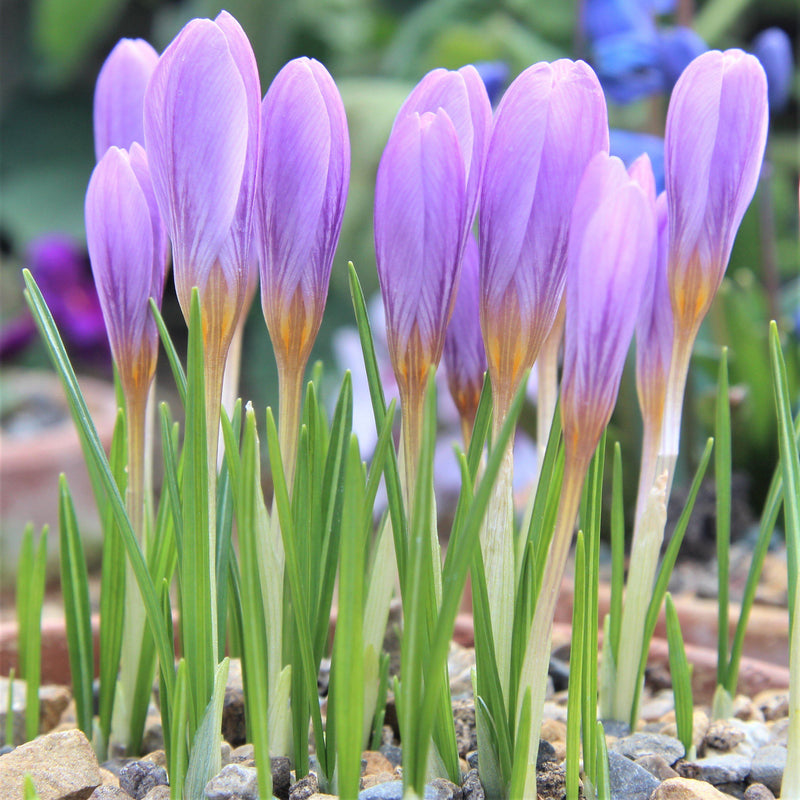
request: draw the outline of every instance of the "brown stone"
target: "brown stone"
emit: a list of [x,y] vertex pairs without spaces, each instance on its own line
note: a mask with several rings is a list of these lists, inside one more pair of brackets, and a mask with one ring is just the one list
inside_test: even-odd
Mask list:
[[560,720],[552,719],[543,719],[540,731],[540,738],[551,743],[566,740],[566,724]]
[[102,782],[96,757],[90,743],[81,731],[73,730],[45,735],[18,747],[12,752],[0,757],[0,798],[22,798],[25,773],[30,773],[41,800],[86,800]]
[[745,789],[744,800],[775,800],[775,796],[771,790],[765,785],[761,783],[753,783]]
[[382,783],[396,780],[397,776],[392,772],[380,771],[382,772],[374,772],[363,776],[361,780],[360,787],[362,789],[366,789]]
[[112,786],[119,787],[119,777],[109,770],[101,766],[99,770],[102,783],[103,786]]
[[40,732],[44,733],[49,732],[58,725],[72,697],[70,690],[66,686],[54,685],[41,686],[39,691],[40,707]]
[[710,725],[704,739],[704,746],[720,752],[730,752],[740,743],[745,740],[745,733],[739,728],[725,720],[714,720]]
[[143,800],[170,800],[170,790],[169,786],[163,785],[153,787],[144,797]]
[[678,777],[666,780],[651,793],[650,800],[728,800],[728,796],[722,793],[711,784],[704,781]]
[[658,779],[663,781],[671,778],[678,777],[678,774],[662,756],[657,754],[647,754],[635,759],[635,763],[644,768]]
[[364,751],[361,756],[363,765],[362,776],[366,777],[372,775],[383,773],[393,773],[394,767],[392,764],[383,754],[378,751]]
[[118,786],[106,785],[102,785],[94,790],[94,792],[89,796],[89,800],[132,800],[131,796]]

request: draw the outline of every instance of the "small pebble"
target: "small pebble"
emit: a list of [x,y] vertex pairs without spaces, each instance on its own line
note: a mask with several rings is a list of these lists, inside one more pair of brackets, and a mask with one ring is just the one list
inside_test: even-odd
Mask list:
[[129,793],[134,800],[142,800],[149,791],[156,786],[168,784],[167,772],[164,768],[150,761],[133,761],[123,766],[119,773],[120,788]]
[[553,762],[545,762],[541,768],[537,768],[537,794],[544,800],[560,800],[565,795],[566,789],[566,774],[564,765]]
[[638,732],[619,739],[611,745],[610,749],[633,760],[646,755],[661,755],[669,764],[673,764],[685,755],[685,749],[683,745],[678,739],[661,734]]
[[621,738],[627,736],[631,733],[630,727],[628,723],[620,720],[607,719],[602,721],[604,732],[607,737],[611,736],[617,738]]
[[395,767],[402,765],[402,748],[390,743],[386,743],[380,746],[379,752]]
[[485,800],[485,792],[479,778],[477,770],[469,770],[462,785],[462,790],[463,800]]
[[651,754],[637,757],[634,762],[645,769],[661,781],[678,776],[678,774],[662,756],[657,754]]
[[[358,796],[358,800],[402,800],[403,796],[403,784],[401,780],[382,783],[361,791]],[[430,785],[426,783],[424,794],[424,800],[442,800],[441,796],[437,794],[435,789]]]
[[628,758],[612,750],[609,754],[609,774],[612,800],[648,800],[655,789],[660,785],[660,781],[648,771]]
[[231,755],[231,763],[249,761],[254,761],[254,746],[251,744],[243,744],[233,749]]
[[231,795],[237,795],[243,800],[257,800],[258,793],[257,770],[253,767],[247,767],[237,763],[232,763],[225,767],[205,785],[205,797],[209,800],[229,800]]
[[730,800],[729,796],[725,795],[712,785],[704,781],[682,777],[667,779],[654,790],[649,800]]
[[540,739],[537,757],[537,769],[541,769],[546,762],[556,762],[556,752],[554,747],[550,742],[543,739]]
[[764,784],[775,796],[780,794],[783,775],[787,762],[787,749],[780,745],[768,745],[757,750],[751,763],[750,780],[756,783]]
[[170,800],[170,790],[168,786],[160,785],[151,789],[143,799],[144,800]]
[[89,797],[88,800],[132,800],[130,795],[118,786],[106,785],[98,786]]
[[150,752],[140,760],[151,762],[166,769],[167,765],[165,750],[156,750]]
[[435,793],[433,796],[436,800],[463,800],[463,795],[461,787],[444,778],[434,778],[426,787],[426,798],[428,793],[428,788],[434,789]]
[[744,791],[744,800],[775,800],[775,795],[768,787],[761,783],[753,783]]
[[270,758],[271,764],[271,768],[273,788],[273,794],[281,800],[287,800],[289,796],[289,792],[291,781],[291,763],[289,758],[284,756],[279,756]]
[[307,800],[311,797],[319,792],[319,785],[317,775],[310,771],[308,774],[299,780],[291,787],[289,795],[289,800]]
[[724,753],[730,752],[739,744],[745,740],[745,733],[740,726],[735,725],[732,720],[723,720],[720,719],[712,721],[710,725],[705,737],[704,742],[705,747]]
[[694,761],[682,762],[676,766],[681,777],[697,779],[716,785],[726,783],[736,783],[744,781],[750,773],[751,758],[736,753],[725,753],[707,756]]

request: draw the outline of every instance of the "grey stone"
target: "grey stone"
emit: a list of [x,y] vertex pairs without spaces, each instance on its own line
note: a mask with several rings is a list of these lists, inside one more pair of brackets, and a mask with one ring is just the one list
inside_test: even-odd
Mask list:
[[536,779],[537,783],[537,795],[544,800],[562,800],[566,791],[566,773],[564,765],[549,761],[543,764],[537,771]]
[[768,787],[761,783],[753,783],[745,789],[744,800],[775,800],[775,795]]
[[466,755],[465,759],[469,765],[470,769],[478,770],[478,754],[477,750],[471,752]]
[[606,736],[612,736],[617,738],[621,738],[630,735],[630,725],[626,722],[619,720],[607,719],[602,721],[604,732]]
[[148,754],[155,751],[164,749],[164,737],[162,724],[160,715],[149,715],[145,722],[145,728],[142,740],[142,752]]
[[205,785],[205,797],[209,800],[229,800],[230,796],[235,794],[244,800],[258,800],[259,795],[258,791],[257,770],[253,767],[247,767],[237,763],[232,763],[225,767]]
[[130,795],[118,786],[102,785],[95,789],[93,793],[89,796],[89,800],[132,800]]
[[319,784],[317,776],[314,772],[309,772],[307,775],[300,779],[291,787],[289,795],[289,800],[306,800],[319,792]]
[[485,800],[485,792],[479,778],[477,770],[470,769],[467,774],[462,785],[463,800]]
[[395,767],[402,765],[402,748],[390,743],[385,743],[379,748],[379,752]]
[[751,764],[750,781],[763,784],[776,796],[780,794],[782,780],[787,761],[787,748],[780,745],[768,745],[757,750]]
[[744,781],[750,773],[751,758],[737,753],[725,753],[708,756],[694,761],[683,762],[678,765],[678,771],[681,776],[705,781],[715,785],[726,783],[736,783]]
[[19,798],[23,796],[24,775],[30,773],[41,799],[46,800],[67,797],[73,800],[86,800],[102,782],[96,756],[86,736],[79,729],[48,734],[15,748],[12,752],[0,757],[0,798]]
[[245,710],[242,672],[240,659],[231,659],[225,691],[222,718],[222,737],[231,744],[234,748],[245,743],[246,737]]
[[288,800],[291,780],[291,763],[289,758],[284,756],[271,757],[271,769],[273,788],[273,794],[281,800]]
[[426,788],[426,797],[430,787],[436,793],[432,796],[437,800],[463,800],[463,795],[461,787],[444,778],[434,778]]
[[128,757],[116,757],[107,760],[100,765],[103,768],[107,770],[117,777],[118,777],[122,768],[126,765],[136,760]]
[[252,761],[254,760],[254,746],[249,743],[236,747],[231,754],[231,762],[233,763],[237,762]]
[[662,781],[678,776],[678,774],[662,756],[654,754],[650,754],[635,759],[634,762],[645,769],[657,778]]
[[142,800],[149,791],[156,786],[168,785],[168,780],[166,770],[152,761],[144,760],[140,761],[133,761],[123,766],[119,773],[120,787],[129,793],[134,800]]
[[[399,780],[377,784],[359,792],[358,800],[402,800],[403,796],[403,783]],[[442,796],[438,794],[436,788],[426,783],[424,794],[424,800],[442,800]]]
[[543,739],[540,738],[537,756],[537,769],[541,769],[545,763],[556,761],[556,753],[555,749],[551,743]]
[[620,753],[613,751],[609,751],[609,775],[612,800],[648,800],[653,791],[662,783],[648,771]]
[[682,743],[676,738],[662,734],[654,733],[643,733],[637,732],[619,739],[611,745],[609,749],[633,760],[646,755],[661,755],[670,765],[674,763],[685,755],[685,749]]

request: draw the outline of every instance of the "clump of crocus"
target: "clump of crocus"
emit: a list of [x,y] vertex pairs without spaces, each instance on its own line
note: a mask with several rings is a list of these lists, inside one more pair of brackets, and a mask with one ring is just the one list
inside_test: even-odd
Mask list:
[[480,328],[479,311],[479,254],[477,242],[471,234],[467,240],[453,313],[446,331],[443,353],[450,393],[459,413],[464,441],[469,443],[486,372],[486,356]]
[[121,39],[106,59],[96,81],[93,108],[93,124],[96,160],[100,160],[108,148],[112,146],[129,149],[134,142],[144,145],[143,110],[146,87],[158,62],[158,54],[149,43],[141,39]]
[[[581,175],[592,157],[599,151],[608,151],[607,112],[602,90],[594,72],[585,63],[560,60],[550,64],[541,62],[525,70],[508,88],[497,110],[488,152],[480,203],[480,289],[481,322],[494,400],[493,436],[498,434],[523,375],[530,369],[555,320],[564,287],[570,214]],[[513,533],[512,451],[509,445],[487,515],[481,539],[498,667],[502,685],[508,690],[514,593],[508,590],[516,581]]]
[[660,467],[655,471],[668,470],[668,493],[678,452],[682,403],[691,352],[697,333],[724,276],[738,227],[753,196],[761,168],[766,141],[768,121],[767,84],[764,71],[756,58],[739,50],[706,52],[689,65],[674,88],[668,111],[665,142],[666,188],[669,224],[668,282],[674,318],[673,342],[661,440]]
[[521,675],[519,697],[521,702],[530,687],[532,720],[525,795],[535,796],[535,767],[538,748],[538,735],[546,683],[553,615],[570,545],[586,470],[613,410],[644,287],[655,231],[652,205],[639,184],[628,176],[621,161],[602,152],[591,161],[582,179],[571,216],[567,274],[564,361],[561,391],[561,407],[565,452],[564,474],[558,516],[536,605]]
[[262,144],[257,193],[258,239],[262,308],[276,356],[280,385],[280,439],[289,485],[293,475],[304,371],[323,316],[334,254],[340,233],[349,184],[350,150],[345,110],[338,89],[324,65],[314,60],[301,57],[286,64],[273,81],[261,105]]

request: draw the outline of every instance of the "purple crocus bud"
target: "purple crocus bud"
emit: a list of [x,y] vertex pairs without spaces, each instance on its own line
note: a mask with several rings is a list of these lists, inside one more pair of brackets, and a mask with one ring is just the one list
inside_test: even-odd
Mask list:
[[664,188],[664,141],[661,137],[641,132],[610,128],[610,154],[619,157],[628,168],[640,155],[647,153],[655,179],[656,191],[661,192]]
[[449,71],[441,68],[430,71],[412,91],[397,114],[395,125],[411,113],[436,112],[440,107],[446,111],[456,130],[465,167],[467,207],[464,232],[464,245],[472,227],[476,211],[481,181],[492,125],[492,110],[485,84],[476,68],[470,64],[456,71]]
[[779,112],[785,109],[791,95],[792,78],[794,71],[794,60],[791,40],[785,31],[775,26],[759,33],[753,42],[752,49],[753,53],[761,63],[767,76],[769,106],[771,112]]
[[262,307],[279,366],[289,365],[302,373],[320,325],[326,301],[333,259],[340,232],[349,184],[350,152],[346,115],[340,94],[331,76],[322,64],[312,59],[298,58],[287,63],[273,81],[261,105],[262,153],[257,195]]
[[88,250],[113,356],[126,393],[139,394],[147,392],[154,373],[158,347],[158,333],[147,302],[152,297],[160,307],[164,282],[166,237],[160,217],[153,201],[146,156],[141,146],[135,143],[130,153],[114,146],[108,149],[94,170],[87,190],[85,209]]
[[667,116],[665,143],[666,187],[670,233],[669,256],[669,280],[675,324],[693,338],[715,295],[725,271],[738,227],[754,193],[761,167],[766,141],[768,121],[767,85],[764,71],[756,58],[740,50],[708,51],[693,61],[679,79],[671,98]]
[[244,32],[230,15],[223,11],[214,22],[197,18],[186,25],[162,55],[145,95],[145,136],[156,198],[172,242],[176,290],[184,315],[188,318],[191,290],[198,286],[203,311],[224,352],[241,309],[246,291],[252,231],[252,209],[258,150],[258,105],[260,92],[255,62]]
[[630,344],[648,270],[655,232],[652,206],[641,186],[627,175],[621,160],[599,153],[588,165],[578,190],[573,211],[569,244],[562,398],[562,416],[567,457],[588,463],[614,408],[626,355]]
[[487,158],[480,204],[481,296],[481,324],[496,401],[501,394],[509,401],[523,374],[532,364],[555,319],[564,287],[570,215],[581,175],[592,157],[599,151],[608,151],[608,126],[605,100],[597,77],[587,64],[563,59],[550,64],[540,63],[528,68],[510,85],[498,107]]
[[480,326],[479,283],[479,250],[475,237],[470,234],[464,254],[460,278],[452,316],[446,331],[443,355],[447,373],[449,389],[462,420],[470,430],[477,410],[486,369],[486,356]]
[[444,342],[445,330],[451,314],[458,277],[465,217],[467,212],[464,163],[456,130],[447,113],[441,109],[436,112],[415,113],[398,120],[390,136],[379,165],[376,182],[374,228],[378,275],[386,313],[388,347],[401,394],[424,389],[430,368],[438,365]]
[[134,141],[144,145],[143,110],[145,90],[158,61],[158,54],[146,40],[124,38],[119,41],[107,58],[98,76],[95,88],[93,116],[96,161],[100,159],[111,145],[129,150]]

